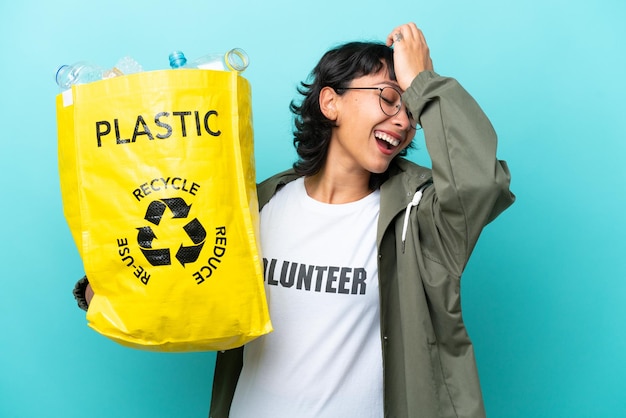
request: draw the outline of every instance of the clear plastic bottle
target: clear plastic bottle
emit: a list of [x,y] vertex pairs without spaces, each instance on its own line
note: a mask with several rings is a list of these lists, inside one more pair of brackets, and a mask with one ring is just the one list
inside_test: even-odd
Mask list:
[[69,89],[72,85],[89,83],[95,81],[143,71],[143,67],[131,57],[125,56],[118,61],[114,67],[110,69],[106,69],[96,64],[85,61],[80,61],[71,65],[63,65],[58,68],[56,75],[56,81],[61,89]]
[[85,61],[80,61],[70,65],[63,65],[58,68],[56,75],[56,82],[61,89],[69,89],[72,85],[88,83],[95,81],[102,80],[104,76],[105,69],[96,64]]
[[170,67],[174,69],[179,68],[193,68],[226,71],[231,71],[242,72],[249,66],[249,58],[246,52],[240,48],[235,48],[228,51],[224,54],[208,54],[191,61],[187,60],[183,52],[179,51],[172,52],[169,56]]
[[[122,75],[128,75],[136,73],[143,72],[144,70],[141,64],[136,61],[136,60],[129,56],[125,56],[120,58],[113,68],[109,70],[116,74],[116,70],[121,72]],[[105,76],[106,79],[106,73]]]

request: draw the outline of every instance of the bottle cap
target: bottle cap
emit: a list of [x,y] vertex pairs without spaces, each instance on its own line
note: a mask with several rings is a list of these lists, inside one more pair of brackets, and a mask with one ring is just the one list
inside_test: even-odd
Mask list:
[[179,51],[175,51],[171,53],[170,52],[169,59],[170,67],[173,68],[179,68],[185,65],[187,61],[187,60],[183,52]]
[[244,71],[248,67],[249,63],[249,58],[247,54],[243,49],[239,48],[234,48],[226,53],[225,61],[227,66],[232,70],[239,72]]

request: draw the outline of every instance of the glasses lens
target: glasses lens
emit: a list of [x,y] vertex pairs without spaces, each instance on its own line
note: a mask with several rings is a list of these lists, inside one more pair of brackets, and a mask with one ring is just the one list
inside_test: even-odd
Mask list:
[[380,92],[380,105],[382,110],[385,114],[389,116],[393,116],[397,114],[401,107],[401,96],[399,92],[393,88],[389,87],[384,87]]
[[[399,113],[400,109],[402,108],[401,93],[394,88],[390,87],[384,87],[380,92],[380,106],[382,110],[386,115],[390,116],[394,116]],[[409,121],[411,127],[417,130],[422,128],[421,127],[411,113],[407,108],[405,108]]]

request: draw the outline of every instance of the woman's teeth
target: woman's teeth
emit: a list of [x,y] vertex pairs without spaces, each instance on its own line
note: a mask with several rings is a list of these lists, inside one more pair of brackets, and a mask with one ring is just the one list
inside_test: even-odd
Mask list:
[[394,147],[398,146],[401,142],[399,140],[385,133],[381,132],[375,132],[375,137],[380,140],[384,141],[388,143]]

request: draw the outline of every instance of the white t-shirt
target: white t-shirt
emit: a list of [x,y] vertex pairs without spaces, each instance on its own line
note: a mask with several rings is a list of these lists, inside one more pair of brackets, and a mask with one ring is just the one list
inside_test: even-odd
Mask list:
[[377,191],[358,201],[346,204],[325,204],[314,200],[307,195],[302,178],[288,184],[275,195],[261,212],[261,241],[265,266],[265,284],[274,331],[247,344],[244,350],[244,364],[231,407],[230,418],[381,418],[383,414],[383,382],[376,241],[376,230],[379,211],[380,195]]

